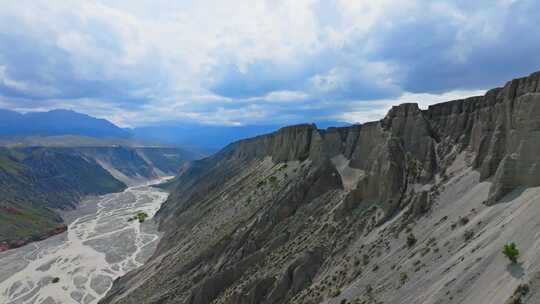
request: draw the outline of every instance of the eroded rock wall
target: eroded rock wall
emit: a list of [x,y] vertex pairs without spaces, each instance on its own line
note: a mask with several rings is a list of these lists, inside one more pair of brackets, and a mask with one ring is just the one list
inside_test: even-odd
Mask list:
[[[501,241],[496,229],[511,229],[507,235],[517,235],[518,230],[494,220],[497,216],[507,216],[502,201],[522,201],[532,205],[534,198],[505,197],[518,188],[540,186],[540,72],[514,80],[481,96],[438,104],[421,111],[415,102],[392,107],[385,119],[367,124],[321,130],[310,124],[287,127],[273,133],[233,143],[211,157],[185,165],[175,183],[176,187],[159,213],[160,225],[165,234],[154,257],[142,268],[118,280],[102,303],[336,303],[353,298],[368,304],[382,298],[391,303],[457,303],[465,299],[481,299],[481,293],[469,291],[492,266]],[[458,265],[471,259],[460,251],[474,252],[485,250],[484,255],[492,257],[484,263],[478,259],[465,268]],[[408,283],[412,276],[427,286],[428,294]],[[502,296],[511,295],[514,281],[509,277]],[[452,279],[455,269],[459,269],[465,276]],[[453,281],[460,285],[457,293],[449,287]],[[470,218],[477,219],[476,226],[469,225]],[[483,234],[489,242],[475,239]],[[444,245],[437,242],[437,238],[445,239]],[[480,273],[473,277],[470,268]]]

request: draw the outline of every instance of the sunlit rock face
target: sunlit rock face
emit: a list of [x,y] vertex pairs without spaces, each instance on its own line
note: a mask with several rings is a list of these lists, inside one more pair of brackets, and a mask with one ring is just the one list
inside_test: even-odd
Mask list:
[[[164,235],[155,254],[142,268],[119,279],[101,303],[289,303],[503,303],[513,296],[519,284],[539,284],[540,256],[537,246],[540,236],[535,233],[540,215],[539,135],[540,103],[540,72],[515,80],[482,96],[436,104],[422,111],[414,102],[393,107],[384,119],[361,125],[321,130],[310,124],[287,127],[273,133],[233,143],[211,157],[185,165],[174,183],[176,187],[157,215]],[[522,252],[521,264],[510,265],[501,252],[502,245],[511,241],[517,242]],[[522,296],[523,300],[538,301],[537,290]]]

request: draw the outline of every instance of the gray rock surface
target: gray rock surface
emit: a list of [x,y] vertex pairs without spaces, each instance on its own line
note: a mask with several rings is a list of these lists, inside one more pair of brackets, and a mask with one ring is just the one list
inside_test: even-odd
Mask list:
[[[500,247],[510,237],[522,240],[526,249],[537,240],[518,232],[528,225],[514,224],[513,217],[529,224],[528,214],[516,211],[520,204],[534,214],[540,175],[540,72],[508,82],[504,87],[488,91],[485,95],[441,103],[422,111],[414,102],[393,107],[384,119],[366,124],[320,130],[310,124],[287,127],[276,132],[231,144],[213,156],[184,166],[175,182],[176,187],[159,213],[161,228],[165,234],[153,258],[144,268],[119,279],[101,303],[378,303],[502,303],[512,296],[518,279],[500,266]],[[352,186],[339,172],[361,172]],[[532,273],[538,270],[537,263],[531,263],[526,270]],[[494,288],[501,291],[495,295],[482,292]],[[496,274],[498,283],[489,284]]]

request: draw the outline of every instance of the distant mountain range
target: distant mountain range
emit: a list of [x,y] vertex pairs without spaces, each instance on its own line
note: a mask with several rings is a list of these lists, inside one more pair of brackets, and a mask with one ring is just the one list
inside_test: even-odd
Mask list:
[[[126,145],[164,145],[188,148],[205,154],[212,153],[235,141],[275,131],[283,126],[279,124],[231,126],[208,125],[204,124],[178,122],[130,129],[119,127],[105,119],[100,119],[84,114],[69,110],[58,109],[46,112],[32,112],[23,114],[15,111],[0,109],[0,146],[95,146]],[[325,128],[331,126],[346,126],[346,123],[334,121],[317,122],[318,128]]]
[[0,136],[29,136],[74,135],[78,135],[102,138],[127,138],[131,137],[130,132],[117,126],[105,119],[100,119],[84,114],[79,113],[69,110],[54,110],[46,112],[32,112],[24,114],[18,112],[7,110],[0,110]]
[[[178,123],[176,124],[169,124],[157,126],[152,126],[136,128],[132,129],[131,131],[135,139],[165,143],[176,146],[189,147],[208,153],[213,153],[231,143],[239,140],[273,132],[284,126],[278,124],[256,125],[230,126],[208,125],[191,123]],[[343,122],[333,121],[316,122],[317,128],[326,128],[332,126],[345,126],[349,124]]]

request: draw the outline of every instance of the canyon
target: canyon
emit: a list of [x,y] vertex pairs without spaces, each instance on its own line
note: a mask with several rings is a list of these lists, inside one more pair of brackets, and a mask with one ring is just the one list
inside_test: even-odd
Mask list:
[[11,249],[64,232],[67,228],[60,214],[77,207],[79,202],[90,196],[96,196],[122,191],[130,186],[165,176],[174,175],[183,163],[193,159],[193,155],[181,149],[162,147],[93,146],[77,147],[31,147],[0,148],[0,185],[1,189],[0,214],[0,251]]
[[[540,297],[539,228],[540,206],[540,72],[508,82],[504,87],[489,90],[485,95],[436,104],[422,110],[414,103],[396,105],[382,120],[348,127],[320,129],[311,124],[290,126],[269,134],[232,143],[212,156],[185,164],[169,186],[171,193],[156,215],[163,236],[148,262],[116,280],[112,288],[99,303],[183,303],[187,304],[326,303],[537,303]],[[515,242],[520,250],[519,263],[510,263],[501,252],[504,244]]]

